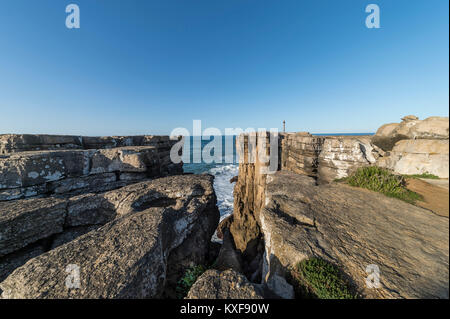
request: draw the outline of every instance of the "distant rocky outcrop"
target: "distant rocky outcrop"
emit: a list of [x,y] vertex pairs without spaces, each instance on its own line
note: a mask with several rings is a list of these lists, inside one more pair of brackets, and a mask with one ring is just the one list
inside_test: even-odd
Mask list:
[[403,118],[401,123],[386,124],[379,128],[376,134],[372,139],[372,143],[378,146],[388,152],[385,156],[377,161],[377,165],[383,167],[390,169],[400,174],[406,174],[410,175],[428,173],[435,175],[441,178],[449,178],[449,119],[446,117],[430,117],[424,120],[420,120],[414,116],[408,116]]
[[437,140],[435,139],[448,140],[449,136],[449,117],[430,117],[420,121],[419,118],[413,115],[402,117],[402,123],[393,123],[382,125],[377,131],[375,135],[372,139],[373,143],[385,151],[391,151],[397,142],[406,139],[430,139]]
[[[135,184],[101,194],[91,194],[60,200],[52,198],[31,199],[0,203],[0,257],[0,264],[10,264],[16,253],[10,253],[24,247],[23,254],[29,254],[32,259],[12,272],[0,285],[1,298],[145,298],[160,297],[165,291],[167,283],[176,281],[176,277],[192,264],[205,264],[211,238],[220,220],[212,183],[214,178],[209,175],[184,175],[156,179]],[[70,289],[66,284],[69,264],[79,267],[80,285],[78,289]],[[30,243],[38,243],[41,238],[48,238],[46,252],[36,257],[28,248]],[[97,222],[96,227],[74,234],[75,238],[66,235],[81,225],[90,225]],[[54,242],[58,246],[52,249]]]
[[[149,178],[178,174],[182,173],[182,164],[173,164],[170,159],[170,148],[178,141],[173,141],[166,137],[141,136],[135,137],[109,138],[27,135],[0,135],[0,142],[6,155],[0,155],[0,201],[12,200],[37,196],[43,197],[55,194],[96,192],[109,190]],[[80,144],[72,144],[78,141]]]
[[0,137],[0,154],[8,154],[29,151],[56,150],[91,149],[106,149],[131,146],[154,146],[160,149],[166,147],[170,142],[169,136],[153,136],[149,135],[133,136],[109,136],[99,137],[81,136],[59,135],[44,135],[22,134],[2,134]]

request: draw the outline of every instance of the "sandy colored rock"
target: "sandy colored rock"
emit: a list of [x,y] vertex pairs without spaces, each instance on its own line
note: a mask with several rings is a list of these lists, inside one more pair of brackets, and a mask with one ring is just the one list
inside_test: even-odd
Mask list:
[[423,139],[449,139],[449,117],[430,117],[419,122],[411,128],[408,134],[409,137],[414,139],[418,138]]
[[[437,186],[430,183],[430,181],[436,181],[434,180],[429,180],[425,181],[420,179],[410,178],[407,181],[407,188],[423,196],[423,200],[417,201],[416,204],[417,206],[422,207],[428,209],[434,213],[441,216],[449,217],[449,190],[443,187]],[[447,181],[446,181],[448,186],[448,179]]]
[[408,115],[404,117],[401,120],[404,122],[414,121],[420,119],[417,116],[413,115]]
[[400,124],[398,123],[390,123],[382,125],[378,130],[377,129],[376,136],[388,137],[392,135],[394,131],[398,128]]
[[318,177],[321,182],[330,182],[336,179],[346,178],[358,168],[363,166],[367,166],[375,163],[382,153],[377,147],[371,144],[370,137],[331,137],[325,139],[320,153],[318,157]]
[[390,169],[397,173],[402,174],[410,175],[428,173],[435,175],[441,178],[449,178],[449,140],[438,140],[418,139],[416,140],[404,140],[397,142],[393,149],[388,157],[381,158],[377,161],[377,165],[383,167]]
[[411,115],[403,118],[401,123],[396,123],[386,124],[380,127],[372,139],[373,143],[385,151],[391,151],[398,141],[409,139],[432,139],[430,140],[441,139],[449,139],[449,121],[448,117],[430,117],[424,120],[420,120],[416,117]]

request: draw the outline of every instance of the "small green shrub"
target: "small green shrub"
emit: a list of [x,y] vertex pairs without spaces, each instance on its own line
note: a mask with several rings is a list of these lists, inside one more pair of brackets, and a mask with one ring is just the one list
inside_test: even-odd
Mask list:
[[205,267],[201,265],[197,265],[189,268],[186,270],[184,276],[178,281],[176,289],[177,298],[182,299],[187,296],[188,292],[199,276],[200,276],[206,271]]
[[306,298],[333,299],[355,299],[356,295],[351,293],[347,282],[342,277],[337,267],[334,265],[320,258],[311,258],[299,262],[293,272],[293,277],[298,286],[296,290],[300,291],[301,297]]
[[374,166],[359,168],[355,173],[345,179],[345,182],[352,186],[365,188],[374,191],[381,193],[389,197],[394,197],[409,203],[414,204],[417,200],[421,200],[422,196],[406,188],[406,181],[404,176],[400,175],[396,175],[385,169]]
[[433,174],[427,173],[422,173],[422,174],[404,175],[405,178],[413,178],[420,179],[418,178],[431,179],[440,179],[439,177]]

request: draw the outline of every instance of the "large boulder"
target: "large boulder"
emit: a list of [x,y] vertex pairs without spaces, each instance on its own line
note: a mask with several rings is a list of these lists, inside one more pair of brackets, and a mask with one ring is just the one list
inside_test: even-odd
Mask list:
[[250,283],[245,276],[231,269],[226,270],[221,272],[217,270],[212,269],[208,270],[200,276],[191,288],[186,299],[263,299],[264,292],[261,286]]
[[391,151],[398,141],[409,139],[449,139],[449,117],[430,117],[424,120],[419,120],[416,116],[410,115],[402,118],[402,123],[394,123],[386,124],[380,127],[372,139],[372,143],[376,145],[385,151]]
[[415,138],[424,139],[449,139],[449,117],[439,117],[435,116],[433,117],[429,117],[422,121],[420,121],[409,130],[408,135],[410,138],[417,139]]
[[[429,211],[377,193],[336,183],[317,186],[313,178],[288,172],[278,172],[268,177],[265,205],[259,213],[259,221],[265,245],[263,277],[268,284],[274,276],[288,277],[288,273],[298,262],[311,257],[319,257],[338,265],[350,282],[364,298],[449,298],[449,292],[449,227],[448,218],[438,216]],[[381,286],[373,290],[365,284],[369,274],[365,271],[369,265],[376,265],[380,271]]]
[[449,178],[449,140],[425,139],[418,139],[414,140],[402,140],[396,143],[389,156],[381,158],[376,162],[378,166],[390,169],[397,173],[410,175],[427,173],[435,175],[441,178]]
[[[163,294],[167,284],[184,269],[194,264],[203,264],[207,258],[211,238],[219,222],[219,215],[212,183],[214,178],[209,175],[185,175],[157,179],[132,185],[102,194],[92,194],[66,200],[58,226],[54,232],[62,232],[64,225],[81,225],[63,232],[63,236],[57,235],[54,239],[51,250],[30,260],[24,265],[18,268],[0,284],[1,298],[148,298],[159,297]],[[10,251],[9,244],[22,241],[11,231],[1,238],[4,242],[3,251]],[[37,229],[46,224],[47,217],[44,211],[39,217],[44,221],[39,223],[35,219],[36,230],[28,230],[35,240],[41,236]],[[107,223],[99,228],[82,226],[96,221],[89,215],[93,215],[103,222],[109,219]],[[4,215],[14,222],[14,211],[3,211]],[[67,285],[68,281],[76,279],[79,274],[79,286]],[[20,236],[28,239],[27,232],[23,231]],[[104,209],[100,214],[96,211]],[[37,199],[32,201],[37,204]]]

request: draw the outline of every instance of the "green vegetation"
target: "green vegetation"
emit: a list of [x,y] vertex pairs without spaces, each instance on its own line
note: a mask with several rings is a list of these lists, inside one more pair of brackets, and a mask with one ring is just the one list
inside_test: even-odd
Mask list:
[[400,175],[396,175],[385,169],[374,166],[360,168],[353,174],[345,179],[344,181],[351,186],[360,187],[381,193],[389,197],[394,197],[409,203],[414,204],[417,200],[421,200],[422,196],[406,188],[406,180],[404,176]]
[[404,175],[402,175],[406,178],[413,178],[420,179],[418,178],[431,179],[441,179],[437,176],[429,173],[424,173],[422,174]]
[[292,272],[292,276],[297,285],[296,290],[297,294],[300,294],[302,298],[336,299],[355,299],[356,295],[351,293],[347,282],[342,277],[337,267],[334,265],[320,258],[310,258],[300,262]]
[[196,266],[194,266],[187,269],[185,272],[184,276],[178,281],[176,289],[177,298],[182,299],[187,296],[188,292],[199,276],[200,276],[207,270],[204,266],[200,265]]

